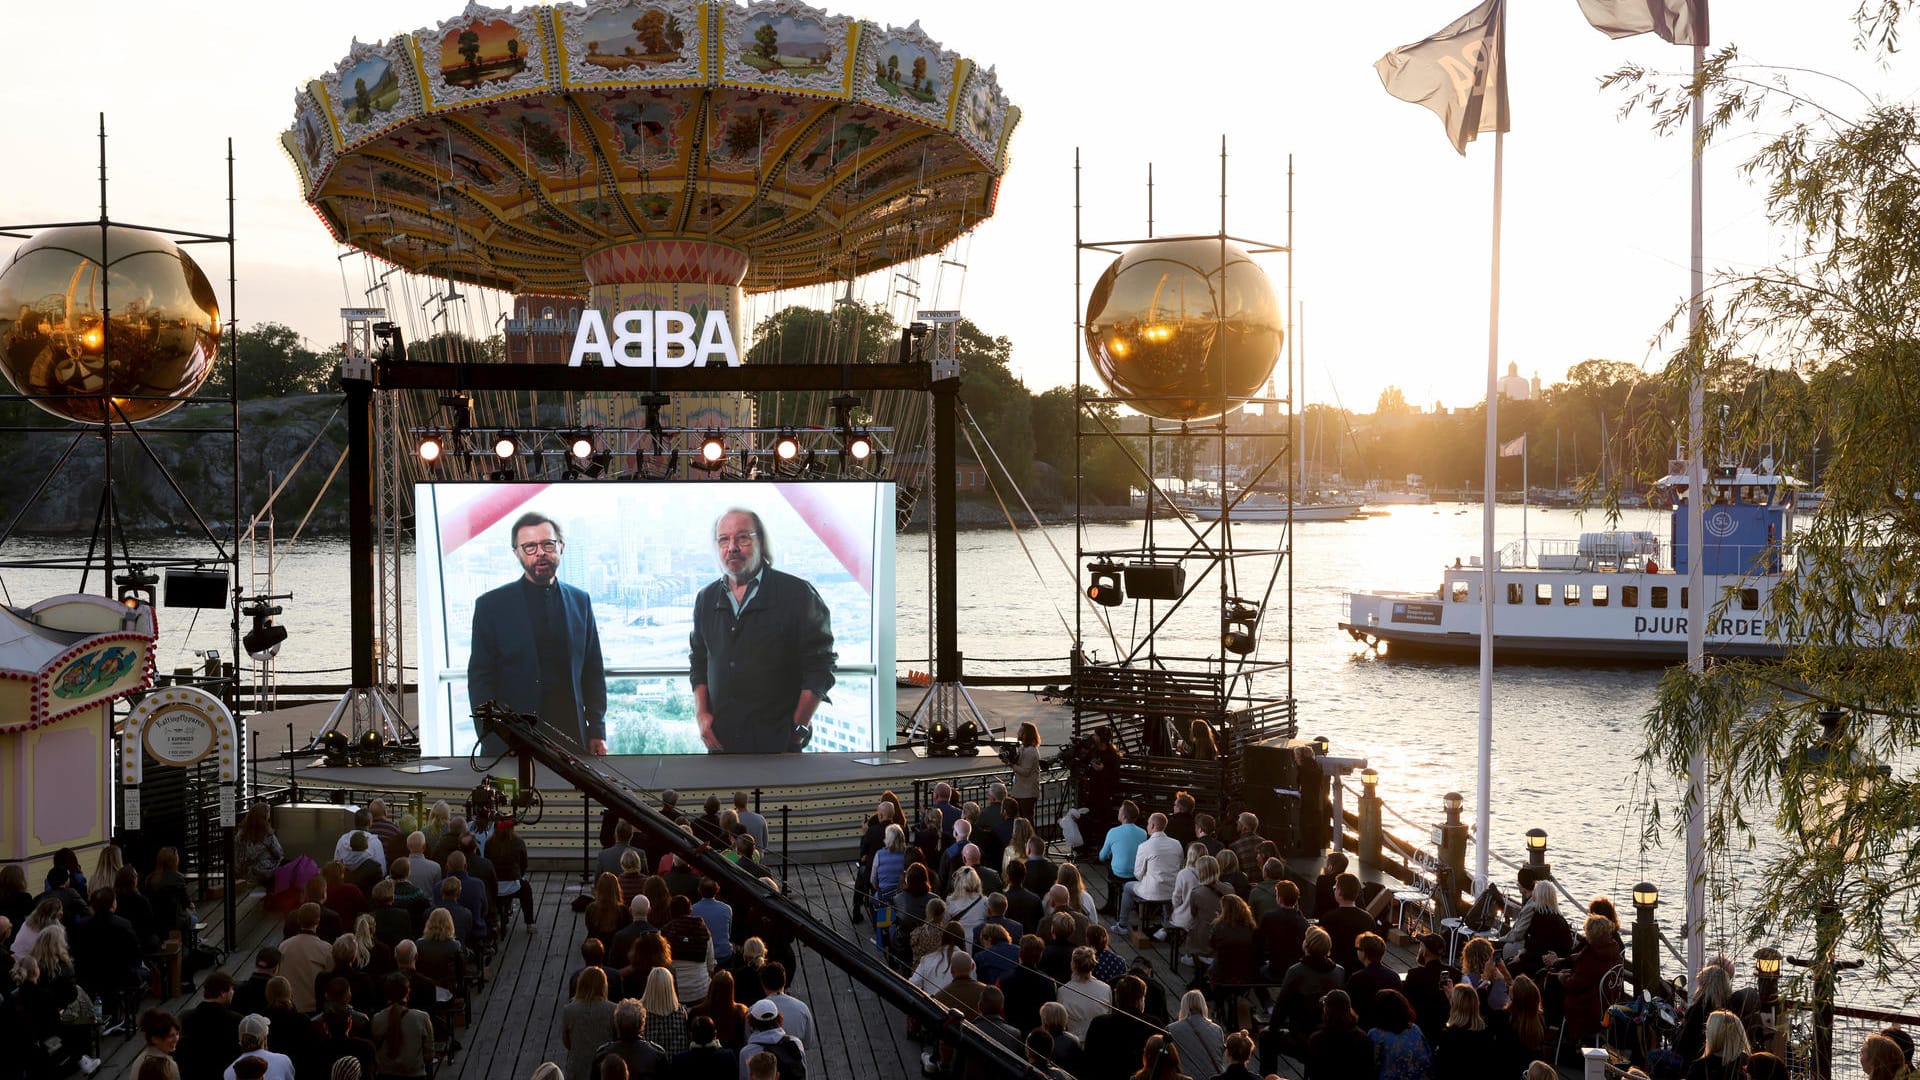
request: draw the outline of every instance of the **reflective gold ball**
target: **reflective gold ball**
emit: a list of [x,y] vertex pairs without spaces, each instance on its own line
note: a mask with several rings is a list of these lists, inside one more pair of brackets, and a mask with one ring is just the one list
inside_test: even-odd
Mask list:
[[[192,396],[212,373],[221,336],[219,302],[204,273],[177,245],[157,233],[123,228],[108,229],[104,259],[100,227],[80,226],[44,231],[20,247],[0,272],[0,362],[13,389],[56,417],[88,423],[135,423],[164,415]],[[111,325],[103,328],[103,312],[111,312]]]
[[1117,258],[1094,284],[1085,319],[1086,344],[1091,362],[1113,393],[1137,411],[1163,419],[1192,420],[1216,417],[1258,392],[1277,362],[1284,335],[1284,313],[1265,271],[1235,244],[1223,245],[1218,239],[1195,238],[1137,245]]

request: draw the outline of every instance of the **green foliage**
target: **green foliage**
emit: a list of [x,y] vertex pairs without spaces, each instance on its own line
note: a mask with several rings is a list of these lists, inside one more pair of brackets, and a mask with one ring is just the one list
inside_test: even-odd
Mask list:
[[[1005,336],[990,337],[969,320],[962,319],[958,326],[957,351],[962,373],[961,401],[980,433],[998,456],[1006,471],[992,470],[992,455],[982,446],[978,456],[991,470],[998,485],[1010,479],[1015,486],[1025,487],[1030,479],[1034,448],[1030,393],[1010,369],[1011,341]],[[963,453],[969,448],[966,435],[959,436],[959,447]]]
[[[1920,658],[1912,629],[1920,585],[1920,277],[1912,223],[1920,218],[1920,171],[1909,151],[1920,137],[1920,105],[1873,100],[1850,116],[1794,93],[1785,77],[1765,84],[1742,75],[1731,47],[1717,54],[1702,80],[1714,134],[1731,138],[1753,121],[1772,131],[1743,167],[1765,187],[1769,216],[1796,244],[1776,265],[1722,278],[1712,286],[1697,336],[1680,342],[1666,370],[1648,387],[1663,413],[1684,418],[1687,388],[1699,376],[1708,390],[1706,447],[1725,448],[1724,457],[1753,461],[1779,439],[1820,446],[1825,505],[1792,539],[1797,571],[1773,596],[1778,635],[1794,644],[1783,660],[1728,660],[1697,676],[1671,671],[1645,724],[1643,763],[1654,834],[1681,827],[1682,813],[1661,814],[1661,796],[1697,751],[1707,758],[1705,822],[1711,849],[1750,849],[1775,832],[1786,843],[1764,849],[1758,881],[1747,879],[1743,929],[1753,939],[1818,932],[1818,905],[1838,906],[1842,936],[1883,975],[1905,964],[1920,926],[1920,803],[1912,795],[1920,771]],[[1666,127],[1679,127],[1688,86],[1625,68],[1609,79]],[[1889,49],[1908,3],[1864,3],[1854,17],[1864,40]],[[1826,742],[1814,714],[1831,704],[1853,718]]]
[[248,400],[338,390],[339,346],[315,353],[298,333],[281,323],[266,322],[241,331],[234,341],[224,343],[214,373],[200,391],[203,396],[220,397],[226,396],[230,359],[237,359],[240,398]]
[[[789,306],[763,319],[754,330],[754,343],[743,359],[746,364],[890,363],[897,354],[899,329],[883,303],[855,303],[836,306],[831,312],[799,306]],[[758,413],[763,425],[826,423],[826,400],[833,395],[793,391],[765,391],[756,395]]]
[[616,680],[608,682],[608,708],[605,717],[609,752],[616,754],[693,754],[706,752],[694,718],[694,703],[685,680],[647,680],[633,679]]

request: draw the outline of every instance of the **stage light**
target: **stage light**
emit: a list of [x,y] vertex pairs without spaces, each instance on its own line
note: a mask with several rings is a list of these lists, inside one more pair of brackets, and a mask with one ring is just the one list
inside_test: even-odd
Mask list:
[[516,479],[516,470],[510,466],[491,471],[487,474],[490,481],[499,482],[509,482]]
[[594,441],[589,434],[581,432],[567,435],[566,442],[570,456],[577,461],[584,462],[592,456],[595,450]]
[[953,733],[944,719],[934,719],[927,728],[925,737],[928,756],[950,756],[953,752]]
[[124,572],[115,576],[115,583],[118,588],[118,597],[121,603],[131,610],[143,602],[150,607],[155,606],[157,577],[138,564],[131,566]]
[[1089,581],[1085,594],[1097,604],[1110,607],[1119,605],[1125,598],[1120,567],[1112,563],[1093,563],[1088,565]]
[[1257,607],[1239,598],[1229,598],[1222,612],[1222,646],[1226,651],[1243,656],[1253,652],[1257,643],[1256,631],[1259,615]]
[[289,635],[285,627],[274,624],[272,617],[282,613],[281,606],[268,604],[263,601],[256,601],[244,607],[242,613],[252,618],[252,628],[243,636],[242,643],[249,656],[257,660],[266,660],[276,655]]
[[380,754],[387,746],[387,740],[381,731],[376,728],[370,728],[357,739],[357,749],[364,754]]
[[352,749],[352,741],[344,732],[334,729],[326,732],[318,739],[316,745],[325,754],[328,765],[338,765],[345,764]]
[[864,431],[859,431],[851,435],[845,442],[845,452],[855,463],[864,463],[871,457],[873,448],[870,436]]
[[777,460],[783,463],[792,462],[798,457],[800,450],[799,443],[792,428],[783,428],[774,446],[774,452]]
[[611,463],[612,457],[611,451],[601,450],[593,454],[583,473],[590,478],[597,478],[604,474]]
[[715,471],[724,467],[726,455],[726,446],[724,437],[718,430],[709,430],[699,448],[698,456],[693,465],[707,471]]
[[518,451],[518,443],[513,433],[509,431],[503,431],[497,435],[493,445],[493,452],[496,457],[503,460],[509,460],[515,456]]
[[444,452],[442,437],[436,433],[429,433],[420,439],[417,449],[420,460],[427,465],[433,465],[439,462]]
[[978,723],[971,718],[960,724],[955,734],[953,751],[956,756],[977,756],[982,733]]

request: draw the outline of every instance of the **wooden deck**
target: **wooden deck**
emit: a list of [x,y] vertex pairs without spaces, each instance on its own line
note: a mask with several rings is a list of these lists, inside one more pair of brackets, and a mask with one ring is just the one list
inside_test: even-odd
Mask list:
[[[495,957],[490,982],[475,995],[469,1024],[455,1033],[463,1048],[440,1064],[435,1080],[510,1080],[527,1077],[544,1061],[565,1061],[558,1028],[567,976],[578,967],[584,924],[569,906],[580,888],[579,874],[554,871],[536,874],[536,931],[517,925]],[[798,970],[792,974],[791,992],[811,1007],[819,1034],[808,1054],[827,1078],[920,1076],[919,1046],[905,1036],[905,1021],[882,1003],[875,994],[804,946],[797,946]],[[849,902],[853,866],[847,862],[789,866],[786,893],[850,940],[870,940],[870,927],[852,923]],[[239,902],[235,943],[223,966],[241,980],[250,974],[256,949],[279,942],[281,918],[262,909],[258,891]],[[138,1038],[112,1034],[103,1041],[101,1078],[121,1076],[141,1047]],[[1172,972],[1165,944],[1153,950],[1154,969],[1170,1004],[1176,1004],[1189,969]],[[1085,879],[1097,899],[1104,899],[1104,875],[1091,865]],[[200,1002],[194,994],[162,1003],[178,1015]],[[217,921],[203,931],[206,941],[221,944],[226,936]],[[1394,967],[1404,969],[1413,958],[1397,947],[1389,958]],[[1115,949],[1130,963],[1139,952],[1127,942],[1115,941]],[[1298,1063],[1283,1061],[1283,1075],[1300,1076]]]

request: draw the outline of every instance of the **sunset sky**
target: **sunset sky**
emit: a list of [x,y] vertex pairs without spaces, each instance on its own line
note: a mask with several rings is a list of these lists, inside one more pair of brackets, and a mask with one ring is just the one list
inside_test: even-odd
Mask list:
[[[1219,137],[1228,139],[1231,232],[1283,241],[1287,155],[1295,160],[1296,297],[1305,303],[1310,398],[1366,410],[1389,383],[1417,403],[1471,404],[1484,390],[1492,136],[1456,157],[1431,113],[1385,94],[1371,64],[1390,48],[1427,36],[1472,6],[1469,0],[1377,0],[1371,3],[1015,3],[1004,0],[870,0],[830,11],[902,26],[916,20],[937,42],[997,69],[1003,90],[1023,110],[996,216],[972,237],[961,307],[983,329],[1013,338],[1015,367],[1035,390],[1070,381],[1073,369],[1073,156],[1082,155],[1086,235],[1119,240],[1145,231],[1145,168],[1154,163],[1156,232],[1210,231],[1218,222]],[[224,138],[237,144],[241,322],[285,321],[322,347],[336,339],[343,291],[338,251],[306,205],[276,139],[292,122],[295,89],[336,65],[354,42],[437,25],[462,11],[455,0],[389,0],[288,8],[247,4],[81,0],[14,12],[18,40],[87,42],[84,73],[69,48],[16,49],[0,85],[14,155],[0,179],[0,205],[9,221],[83,220],[97,213],[96,112],[107,113],[114,217],[218,232],[226,226]],[[1659,365],[1650,341],[1687,289],[1687,142],[1654,135],[1643,117],[1618,119],[1619,95],[1597,90],[1598,76],[1629,61],[1678,71],[1691,52],[1648,35],[1614,43],[1586,25],[1574,0],[1513,3],[1508,26],[1513,126],[1506,148],[1501,361],[1550,381],[1587,356]],[[1910,98],[1920,71],[1904,52],[1883,69],[1855,50],[1847,5],[1722,0],[1713,14],[1715,44],[1736,43],[1749,63],[1817,69],[1852,81],[1799,74],[1798,89],[1840,114],[1858,113],[1869,97]],[[1739,166],[1761,141],[1746,133],[1709,150],[1705,244],[1709,268],[1750,269],[1790,240],[1770,225]],[[201,247],[196,254],[224,292],[224,254]],[[882,300],[885,284],[867,283],[859,294]],[[1103,264],[1089,256],[1081,275],[1090,282]]]

